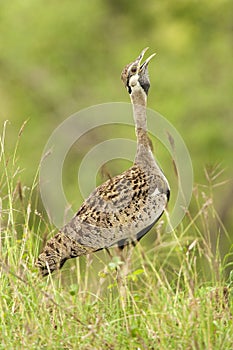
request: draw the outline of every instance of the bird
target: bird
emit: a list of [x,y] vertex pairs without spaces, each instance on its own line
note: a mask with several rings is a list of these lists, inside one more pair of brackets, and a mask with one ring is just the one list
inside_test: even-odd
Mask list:
[[150,230],[163,214],[170,197],[170,189],[168,181],[154,157],[151,146],[151,142],[147,133],[147,118],[146,114],[147,98],[150,85],[148,70],[148,65],[155,54],[150,55],[142,64],[143,57],[148,48],[144,48],[134,61],[126,65],[121,74],[121,79],[130,97],[133,110],[137,143],[136,153],[133,165],[122,173],[111,178],[96,188],[83,203],[72,219],[52,238],[46,244],[43,250],[37,259],[36,264],[43,277],[61,268],[67,260],[89,254],[116,245],[120,248],[130,244],[134,245]]

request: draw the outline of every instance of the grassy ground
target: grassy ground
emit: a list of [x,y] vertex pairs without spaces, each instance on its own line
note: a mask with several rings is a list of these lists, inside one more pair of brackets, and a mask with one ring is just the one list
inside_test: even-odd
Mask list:
[[[68,262],[60,272],[43,280],[34,266],[35,260],[51,229],[45,215],[38,211],[36,179],[32,188],[27,188],[19,181],[20,173],[17,162],[17,144],[15,153],[7,156],[4,147],[4,130],[1,139],[0,162],[0,191],[1,202],[0,221],[1,231],[0,260],[0,349],[225,349],[233,349],[233,326],[232,322],[233,302],[232,292],[233,278],[230,272],[231,264],[231,253],[221,259],[219,251],[222,237],[227,235],[218,219],[212,196],[212,189],[207,187],[196,187],[194,192],[195,212],[188,213],[181,226],[169,234],[163,234],[161,226],[157,226],[157,237],[150,245],[146,239],[134,249],[127,249],[123,256],[118,256],[114,250],[112,260],[105,252]],[[156,236],[153,231],[149,237]]]

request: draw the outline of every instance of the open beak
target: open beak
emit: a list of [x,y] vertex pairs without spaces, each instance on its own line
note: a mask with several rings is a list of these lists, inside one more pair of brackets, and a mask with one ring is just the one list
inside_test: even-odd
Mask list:
[[157,53],[153,53],[153,54],[149,56],[146,60],[140,67],[140,71],[143,71],[147,68],[150,61],[156,54]]
[[150,47],[146,47],[146,48],[142,50],[142,51],[138,57],[135,61],[135,64],[136,62],[138,68],[138,72],[144,72],[147,67],[151,59],[156,55],[155,53],[149,56],[143,64],[141,64],[141,62],[146,52],[149,48]]

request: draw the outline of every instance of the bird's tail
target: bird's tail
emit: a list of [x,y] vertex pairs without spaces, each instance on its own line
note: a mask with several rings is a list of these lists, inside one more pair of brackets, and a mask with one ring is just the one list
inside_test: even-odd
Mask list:
[[61,268],[64,264],[66,260],[90,253],[95,249],[90,247],[86,247],[73,240],[73,239],[61,232],[58,232],[53,238],[48,241],[45,247],[42,252],[39,256],[37,260],[35,265],[40,268],[42,276],[45,276],[52,272]]

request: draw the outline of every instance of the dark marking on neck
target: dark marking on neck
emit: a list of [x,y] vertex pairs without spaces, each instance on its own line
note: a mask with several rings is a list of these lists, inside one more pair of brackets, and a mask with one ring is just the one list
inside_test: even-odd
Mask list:
[[129,81],[130,77],[128,76],[126,84],[128,91],[129,95],[130,94],[132,93],[132,89],[129,84]]
[[139,80],[139,82],[144,91],[145,91],[146,95],[148,95],[149,87],[150,89],[150,84],[149,80],[146,80],[140,77]]

